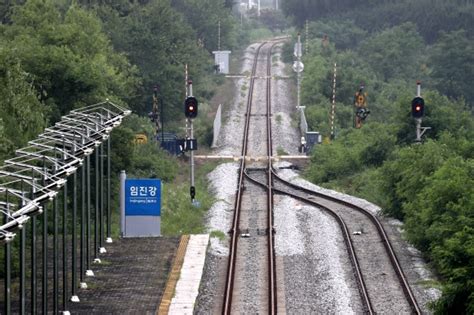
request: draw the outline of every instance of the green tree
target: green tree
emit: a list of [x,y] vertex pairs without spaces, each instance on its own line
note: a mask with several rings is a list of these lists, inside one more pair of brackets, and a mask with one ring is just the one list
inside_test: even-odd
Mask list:
[[348,20],[325,19],[312,22],[309,25],[309,38],[323,38],[323,36],[327,35],[330,42],[334,42],[336,49],[355,49],[361,41],[367,37],[367,32],[356,25],[354,21]]
[[386,213],[399,219],[404,219],[406,215],[403,205],[416,199],[418,194],[426,184],[430,175],[434,173],[448,158],[453,156],[453,152],[446,147],[430,140],[424,144],[405,147],[398,150],[394,151],[389,160],[383,164],[380,174],[384,180],[381,189],[387,197],[388,203],[383,206]]
[[117,102],[131,94],[137,82],[134,69],[123,55],[116,54],[102,30],[101,22],[92,14],[72,5],[63,16],[52,0],[41,1],[37,0],[28,0],[25,5],[16,7],[12,16],[12,24],[3,27],[4,38],[8,42],[4,47],[6,55],[16,56],[20,60],[25,71],[31,74],[33,81],[42,101],[51,107],[54,120],[76,107],[94,103],[109,98]]
[[39,101],[37,93],[33,86],[33,82],[32,77],[23,70],[18,59],[11,56],[5,55],[5,51],[3,47],[0,48],[0,148],[0,163],[7,156],[12,154],[13,150],[26,145],[27,141],[32,139],[46,127],[48,109],[43,103]]
[[365,124],[362,129],[353,129],[342,131],[337,140],[331,143],[318,146],[311,157],[311,165],[307,174],[311,180],[318,183],[322,183],[341,178],[360,172],[367,168],[381,165],[390,155],[395,147],[396,138],[393,134],[393,126],[377,123]]
[[234,48],[236,44],[235,23],[229,9],[225,7],[222,0],[174,0],[171,5],[184,15],[186,23],[191,26],[195,33],[200,44],[201,44],[210,52],[218,49],[218,25],[220,22],[221,48],[222,50]]
[[131,107],[139,113],[143,114],[148,112],[151,107],[151,96],[154,86],[158,85],[160,89],[160,95],[164,100],[165,117],[176,117],[181,114],[184,95],[184,74],[185,64],[188,64],[189,74],[194,79],[195,91],[202,92],[207,89],[198,87],[206,77],[206,71],[212,72],[211,59],[202,47],[199,47],[195,32],[190,27],[179,13],[171,7],[169,1],[152,1],[146,5],[134,7],[132,11],[126,16],[120,16],[117,11],[110,10],[101,12],[101,16],[105,21],[116,49],[127,54],[131,62],[139,68],[142,84],[130,100]]
[[432,69],[431,75],[438,90],[450,97],[460,98],[464,97],[470,105],[471,109],[474,108],[474,91],[471,84],[474,80],[474,40],[468,38],[468,35],[465,30],[459,30],[448,33],[443,32],[438,40],[431,50],[431,55],[429,60],[429,64]]
[[468,314],[474,311],[474,212],[474,160],[464,160],[460,157],[453,157],[448,159],[427,179],[419,192],[413,200],[404,205],[407,220],[405,227],[409,239],[429,252],[429,255],[446,281],[441,299],[436,303],[436,309],[438,313],[461,314]]
[[394,78],[403,78],[406,80],[416,80],[421,69],[421,61],[423,45],[424,43],[422,38],[416,31],[415,25],[411,23],[406,23],[401,25],[385,30],[361,43],[359,50],[360,54],[382,79],[387,81]]

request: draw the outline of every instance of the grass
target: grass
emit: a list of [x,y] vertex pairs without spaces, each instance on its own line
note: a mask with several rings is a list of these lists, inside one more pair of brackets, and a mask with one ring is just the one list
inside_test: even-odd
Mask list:
[[189,171],[187,163],[183,163],[181,170],[182,172],[175,183],[164,184],[162,216],[162,235],[167,236],[172,236],[186,234],[194,234],[205,233],[206,229],[204,221],[205,214],[214,202],[214,198],[208,191],[207,173],[214,169],[218,162],[208,163],[196,166],[195,173],[196,200],[200,203],[199,207],[194,206],[191,202],[189,191],[189,181],[182,179]]
[[222,241],[225,240],[226,236],[226,234],[224,232],[216,230],[213,230],[212,232],[211,230],[210,237],[214,237],[217,238]]
[[282,117],[281,114],[277,114],[276,116],[276,120],[277,124],[279,124],[280,125],[282,121]]
[[281,156],[284,155],[288,155],[288,154],[280,145],[277,149],[277,155]]

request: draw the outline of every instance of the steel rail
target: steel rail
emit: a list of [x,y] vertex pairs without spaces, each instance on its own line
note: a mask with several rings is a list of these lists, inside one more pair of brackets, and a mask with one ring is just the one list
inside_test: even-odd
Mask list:
[[[256,77],[257,60],[261,49],[268,42],[264,42],[257,49],[253,64],[248,98],[242,150],[242,157],[240,166],[238,190],[237,190],[233,223],[233,227],[231,231],[232,235],[225,295],[224,300],[223,313],[228,314],[231,312],[232,292],[235,274],[236,254],[238,235],[240,216],[241,201],[242,199],[244,175],[246,167],[246,160],[248,141],[252,101],[253,97],[254,81]],[[275,265],[274,241],[273,228],[273,194],[271,186],[271,174],[268,178],[269,187],[267,191],[267,219],[268,241],[267,245],[269,289],[268,291],[269,305],[269,314],[276,314],[277,310],[276,270]],[[266,108],[267,112],[266,116],[267,142],[267,169],[269,172],[272,168],[271,161],[272,151],[271,114],[271,53],[276,41],[270,48],[267,54],[266,98]]]
[[[319,208],[323,210],[333,217],[334,217],[341,229],[348,253],[353,267],[360,293],[362,302],[363,302],[365,309],[368,314],[375,314],[368,292],[366,284],[363,276],[361,270],[352,240],[350,237],[350,233],[345,222],[342,217],[333,211],[329,208],[314,201],[292,193],[273,187],[273,191],[277,193],[283,194],[299,200],[311,205]],[[253,183],[262,187],[266,186],[266,185],[253,178],[246,172],[245,173],[246,177]],[[270,177],[272,174],[270,171]]]
[[[226,283],[225,287],[223,309],[222,314],[230,314],[231,312],[233,289],[235,275],[235,271],[239,226],[241,205],[242,201],[244,173],[246,160],[242,159],[240,163],[240,167],[236,197],[234,205],[234,213],[232,227],[230,231],[231,235]],[[241,155],[245,157],[247,153],[249,128],[250,122],[252,100],[253,98],[253,91],[258,57],[261,49],[267,42],[263,42],[257,49],[253,63],[247,102],[247,106],[242,147]]]
[[269,299],[270,303],[269,308],[269,314],[276,314],[277,310],[276,264],[274,245],[274,235],[273,212],[273,192],[272,177],[271,173],[272,167],[273,146],[272,141],[271,114],[271,54],[276,42],[269,49],[267,57],[267,67],[266,90],[267,120],[266,118],[267,130],[267,153],[268,157],[267,162],[267,171],[268,175],[267,180],[268,185],[267,196],[267,218],[268,240],[268,261],[269,283]]
[[[421,310],[400,264],[397,256],[394,250],[386,232],[381,223],[376,216],[369,211],[365,209],[347,201],[319,192],[299,186],[283,179],[272,169],[272,176],[284,184],[292,188],[333,202],[338,203],[362,213],[368,217],[371,222],[375,225],[384,245],[395,272],[396,273],[407,300],[414,313],[418,314],[422,314]],[[309,200],[313,203],[319,203]],[[320,208],[325,206],[319,205]]]

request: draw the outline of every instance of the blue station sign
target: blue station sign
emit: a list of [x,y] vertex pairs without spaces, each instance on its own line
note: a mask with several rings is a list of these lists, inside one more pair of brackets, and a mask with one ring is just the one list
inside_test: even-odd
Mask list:
[[125,179],[125,216],[161,216],[161,179]]

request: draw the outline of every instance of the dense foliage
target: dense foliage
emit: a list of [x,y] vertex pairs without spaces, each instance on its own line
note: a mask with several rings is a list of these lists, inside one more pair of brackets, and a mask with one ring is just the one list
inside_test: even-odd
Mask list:
[[17,0],[0,4],[1,21],[0,30],[0,118],[0,161],[34,137],[46,126],[60,119],[60,116],[75,108],[109,99],[117,103],[130,107],[133,111],[143,115],[151,111],[151,97],[154,86],[158,86],[166,120],[166,126],[172,130],[178,130],[184,94],[184,70],[187,63],[190,77],[194,82],[195,95],[204,103],[211,98],[215,85],[221,79],[213,76],[213,56],[211,51],[217,49],[217,26],[220,21],[223,49],[232,49],[242,37],[237,34],[234,19],[222,0],[194,0],[94,1],[36,0]]
[[[306,1],[288,0],[283,3],[285,12],[302,26],[305,19],[310,19],[308,26],[309,39],[303,37],[309,51],[303,58],[305,68],[302,86],[302,105],[306,105],[306,114],[310,130],[320,131],[326,138],[329,133],[329,111],[331,106],[333,67],[337,62],[336,111],[336,140],[316,147],[306,176],[315,182],[361,196],[381,205],[386,214],[404,220],[405,236],[423,252],[441,277],[443,296],[433,306],[436,313],[468,314],[474,312],[474,190],[473,182],[474,144],[474,99],[472,85],[474,78],[474,6],[471,1],[366,1]],[[430,126],[421,144],[413,144],[415,137],[415,121],[411,116],[410,103],[416,92],[416,80],[422,80],[422,95],[426,102],[423,126]],[[354,95],[360,84],[365,84],[371,113],[361,129],[353,129]],[[321,40],[328,34],[329,41]]]

